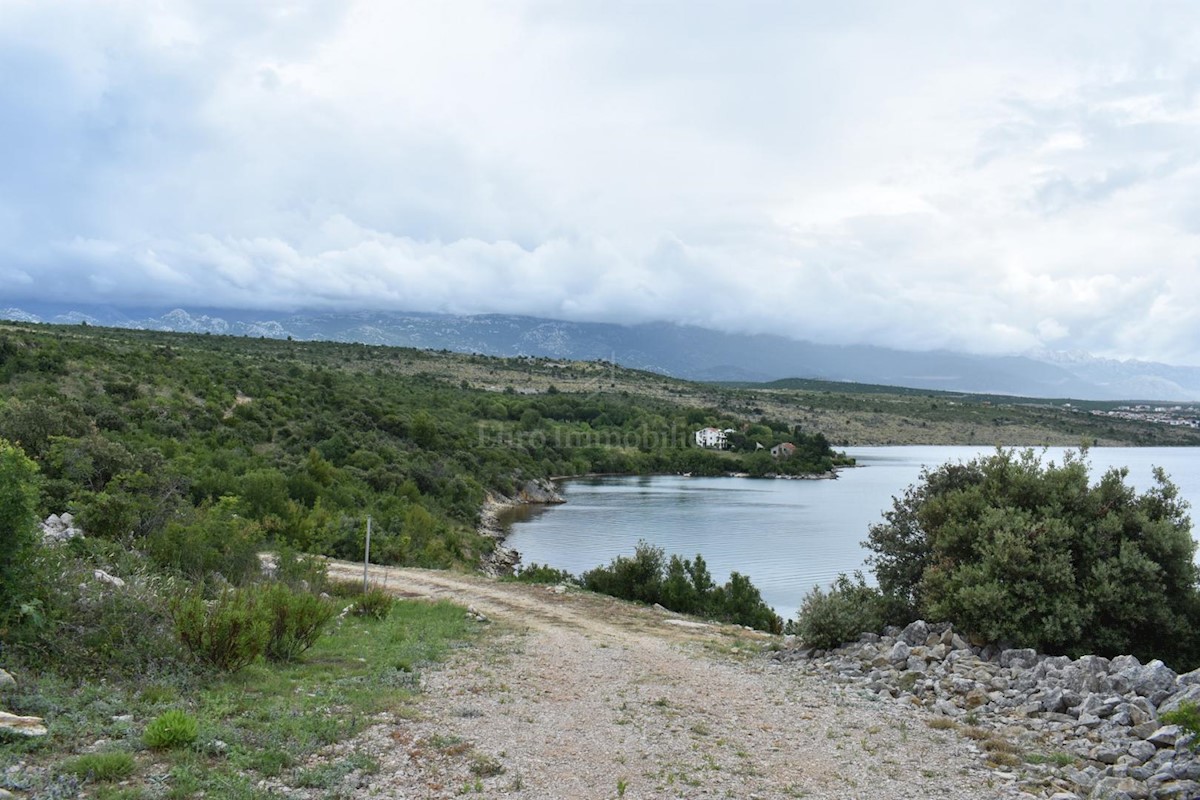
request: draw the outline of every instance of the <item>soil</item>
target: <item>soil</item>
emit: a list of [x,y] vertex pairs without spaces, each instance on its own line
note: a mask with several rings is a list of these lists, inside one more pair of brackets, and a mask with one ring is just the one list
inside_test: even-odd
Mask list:
[[[452,600],[489,621],[484,637],[423,674],[418,718],[381,717],[356,739],[338,744],[322,758],[369,755],[381,766],[376,772],[352,775],[355,798],[445,798],[468,794],[522,798],[780,798],[981,798],[1007,796],[1005,775],[988,767],[970,740],[927,726],[928,712],[848,690],[832,676],[807,675],[767,657],[779,638],[733,626],[709,623],[564,587],[532,586],[449,572],[373,567],[370,579],[400,596]],[[362,580],[362,566],[331,561],[331,578]],[[287,796],[306,796],[288,787]]]

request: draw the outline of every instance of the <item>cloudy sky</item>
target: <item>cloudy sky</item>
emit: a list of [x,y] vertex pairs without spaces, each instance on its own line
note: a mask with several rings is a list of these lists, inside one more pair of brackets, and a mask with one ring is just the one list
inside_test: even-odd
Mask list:
[[833,342],[1009,354],[1045,348],[1200,365],[1200,10],[1192,3],[531,2],[272,0],[254,2],[0,0],[0,307],[36,301],[285,310],[327,308],[520,313],[576,320],[632,322],[660,319]]

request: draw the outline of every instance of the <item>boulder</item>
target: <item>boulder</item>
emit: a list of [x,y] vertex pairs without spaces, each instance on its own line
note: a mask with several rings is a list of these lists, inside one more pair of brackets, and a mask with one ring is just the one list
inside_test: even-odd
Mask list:
[[38,737],[47,735],[48,731],[42,718],[30,716],[19,716],[0,710],[0,730],[28,737]]
[[930,633],[928,624],[922,620],[918,620],[911,623],[904,628],[898,637],[901,641],[910,646],[923,646],[927,643]]
[[4,689],[14,687],[16,686],[16,682],[12,675],[3,669],[0,669],[0,689]]
[[93,572],[93,577],[99,582],[104,583],[119,588],[124,588],[126,585],[125,581],[119,577],[113,576],[104,571],[96,568]]

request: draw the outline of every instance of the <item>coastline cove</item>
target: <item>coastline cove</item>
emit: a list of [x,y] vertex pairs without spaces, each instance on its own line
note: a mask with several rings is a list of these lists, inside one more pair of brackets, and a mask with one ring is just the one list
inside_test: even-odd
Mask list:
[[[540,484],[545,493],[517,498],[518,505],[484,507],[484,527],[501,540],[497,572],[510,571],[516,565],[543,564],[577,574],[631,553],[641,540],[688,559],[701,552],[718,583],[735,570],[748,576],[784,620],[793,618],[804,596],[815,585],[827,586],[838,574],[863,569],[867,552],[861,545],[871,527],[908,486],[918,481],[922,469],[994,453],[995,447],[934,446],[848,447],[845,454],[856,459],[859,466],[838,471],[838,480],[781,480],[738,477],[637,476],[619,475],[593,476]],[[1087,451],[1093,482],[1111,467],[1128,469],[1127,482],[1141,492],[1153,485],[1153,467],[1162,467],[1194,510],[1200,503],[1200,448],[1094,448]],[[1060,463],[1067,448],[1046,448],[1042,459]]]

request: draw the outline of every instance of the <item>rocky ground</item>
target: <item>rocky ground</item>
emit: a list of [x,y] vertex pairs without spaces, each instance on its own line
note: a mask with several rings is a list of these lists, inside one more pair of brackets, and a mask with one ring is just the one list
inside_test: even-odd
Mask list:
[[[403,595],[452,599],[492,622],[483,643],[460,650],[448,663],[422,674],[423,698],[417,718],[380,717],[364,734],[321,755],[332,762],[350,753],[369,755],[382,766],[376,773],[348,775],[345,790],[364,798],[438,798],[469,794],[531,798],[807,797],[834,798],[1192,797],[1191,760],[1177,732],[1148,729],[1155,703],[1169,675],[1162,666],[1093,661],[1062,663],[1022,651],[982,652],[941,627],[906,630],[821,655],[787,648],[783,640],[731,626],[711,625],[561,587],[528,586],[451,573],[377,568],[372,579]],[[270,786],[289,797],[326,796],[300,787]],[[361,579],[361,566],[334,565],[335,576]],[[1043,689],[1025,688],[1034,678]]]

